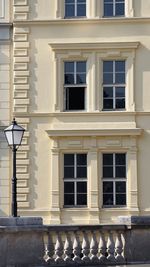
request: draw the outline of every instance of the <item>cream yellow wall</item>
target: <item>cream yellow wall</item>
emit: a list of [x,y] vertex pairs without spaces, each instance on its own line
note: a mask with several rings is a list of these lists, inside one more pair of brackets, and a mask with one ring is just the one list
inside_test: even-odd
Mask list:
[[[62,1],[48,0],[28,1],[22,0],[22,5],[16,0],[14,4],[14,60],[15,64],[14,71],[14,114],[22,125],[27,129],[23,145],[20,149],[18,168],[18,177],[20,182],[19,197],[19,211],[21,215],[34,215],[43,216],[45,223],[87,223],[116,222],[119,215],[149,214],[150,197],[148,191],[150,184],[148,175],[150,171],[148,159],[150,158],[149,146],[150,142],[149,127],[150,104],[148,87],[150,80],[149,54],[150,40],[150,29],[149,25],[150,19],[132,18],[133,15],[143,17],[147,17],[150,1],[140,0],[128,1],[129,18],[111,19],[98,19],[98,11],[101,7],[100,2],[92,0],[88,1],[89,18],[97,18],[90,20],[60,20],[62,9]],[[102,190],[101,177],[102,173],[101,160],[104,151],[119,151],[127,153],[127,207],[123,208],[102,209]],[[88,153],[88,207],[83,209],[75,208],[69,209],[63,208],[63,155],[65,151],[78,152],[84,151]],[[119,112],[105,112],[101,110],[101,99],[102,93],[100,59],[107,58],[115,59],[116,54],[118,58],[124,57],[128,59],[127,80],[127,111]],[[88,58],[87,112],[62,112],[63,100],[63,61],[69,54],[69,59]]]

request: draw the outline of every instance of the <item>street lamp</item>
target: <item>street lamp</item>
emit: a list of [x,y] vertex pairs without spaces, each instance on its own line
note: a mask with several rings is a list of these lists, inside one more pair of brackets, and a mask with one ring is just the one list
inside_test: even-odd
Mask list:
[[18,125],[14,118],[11,125],[5,129],[4,128],[4,133],[9,146],[12,150],[13,154],[13,169],[12,186],[12,215],[13,217],[17,217],[17,186],[16,169],[16,152],[21,144],[25,129]]

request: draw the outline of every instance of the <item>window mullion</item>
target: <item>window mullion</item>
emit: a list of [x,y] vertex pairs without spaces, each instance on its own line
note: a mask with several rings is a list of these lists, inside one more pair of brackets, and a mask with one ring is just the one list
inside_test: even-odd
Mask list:
[[113,201],[114,203],[112,204],[116,205],[116,194],[115,181],[113,181]]
[[75,0],[74,5],[75,3],[75,16],[77,16],[77,0]]
[[77,84],[77,76],[76,78],[77,74],[77,62],[74,62],[74,84]]
[[117,1],[113,0],[113,16],[117,15],[116,14],[116,2]]

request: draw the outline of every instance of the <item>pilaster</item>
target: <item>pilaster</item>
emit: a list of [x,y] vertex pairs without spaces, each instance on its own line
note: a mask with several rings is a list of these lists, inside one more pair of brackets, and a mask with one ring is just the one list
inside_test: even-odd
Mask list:
[[14,24],[13,39],[13,84],[13,98],[14,102],[13,107],[14,116],[15,116],[18,123],[26,129],[22,143],[22,146],[19,147],[17,154],[17,174],[18,184],[17,182],[18,189],[17,187],[18,206],[20,209],[31,207],[29,202],[28,197],[30,191],[29,186],[29,166],[30,162],[29,157],[29,125],[30,121],[28,116],[29,102],[29,88],[30,90],[29,81],[29,34],[30,30],[29,27],[24,26],[20,22],[28,19],[29,7],[28,0],[14,0],[13,3]]

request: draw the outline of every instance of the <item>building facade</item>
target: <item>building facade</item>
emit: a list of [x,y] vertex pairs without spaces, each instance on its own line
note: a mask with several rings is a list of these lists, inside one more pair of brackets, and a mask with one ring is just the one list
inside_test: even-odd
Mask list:
[[[13,20],[13,39],[11,45],[13,49],[12,70],[12,89],[10,110],[17,120],[26,130],[22,145],[17,153],[18,202],[19,214],[23,216],[42,216],[45,224],[82,224],[119,223],[119,216],[150,215],[149,173],[150,169],[149,159],[150,129],[149,123],[150,111],[149,92],[148,88],[150,67],[149,63],[150,33],[150,0],[145,1],[141,0],[52,0],[14,0],[12,8]],[[8,208],[4,212],[8,214]]]
[[12,28],[11,25],[10,3],[9,0],[1,0],[0,3],[0,131],[0,151],[1,149],[0,158],[0,196],[0,216],[5,216],[9,214],[10,210],[10,179],[9,181],[10,173],[10,169],[9,152],[8,147],[5,141],[3,133],[3,129],[9,124],[10,120],[11,104],[10,106],[11,89],[10,91],[11,84],[10,79],[11,81],[11,63],[10,65],[11,59],[11,46],[10,41],[12,32],[11,31]]

